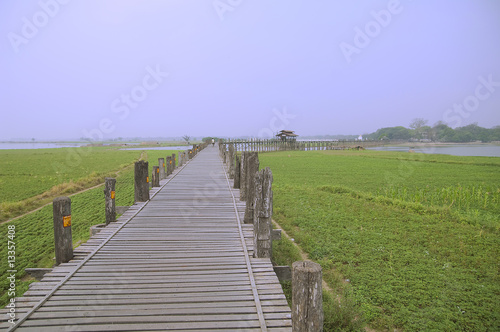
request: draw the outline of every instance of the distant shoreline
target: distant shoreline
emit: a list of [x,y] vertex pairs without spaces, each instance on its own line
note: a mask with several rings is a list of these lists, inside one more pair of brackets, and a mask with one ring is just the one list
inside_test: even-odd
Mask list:
[[387,144],[382,144],[385,146],[389,146],[412,147],[427,147],[450,146],[461,146],[465,145],[476,146],[500,146],[500,142],[499,141],[495,141],[495,142],[484,143],[480,142],[462,142],[464,143],[456,142],[429,142],[431,143],[423,142],[414,142],[396,143],[392,143],[392,145],[389,141]]

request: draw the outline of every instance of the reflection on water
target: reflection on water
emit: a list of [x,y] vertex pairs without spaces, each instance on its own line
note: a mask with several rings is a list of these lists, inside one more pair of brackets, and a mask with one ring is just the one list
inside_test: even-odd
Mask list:
[[[481,156],[500,157],[500,146],[494,145],[451,145],[449,146],[437,146],[415,147],[411,147],[411,149],[417,153],[436,154],[443,154],[459,156]],[[410,148],[409,147],[397,146],[385,146],[381,147],[367,148],[370,150],[389,151],[408,152]]]

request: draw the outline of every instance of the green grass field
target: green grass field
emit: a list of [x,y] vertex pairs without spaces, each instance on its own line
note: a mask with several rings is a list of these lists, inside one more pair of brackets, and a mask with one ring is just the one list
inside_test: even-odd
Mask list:
[[[28,267],[53,267],[54,245],[52,210],[52,204],[11,222],[0,224],[0,233],[3,239],[0,254],[4,259],[0,261],[0,271],[2,276],[0,280],[0,307],[6,306],[8,299],[8,281],[5,274],[8,269],[7,251],[8,227],[14,225],[16,234],[14,241],[16,249],[15,262],[17,290],[16,295],[21,296],[33,280],[26,277],[24,269]],[[59,185],[68,180],[78,180],[79,169],[85,171],[84,175],[95,173],[103,175],[98,176],[100,183],[104,182],[104,173],[110,170],[115,170],[118,163],[123,163],[116,185],[116,206],[128,206],[134,204],[134,196],[133,167],[125,167],[141,157],[149,163],[149,174],[153,165],[158,165],[158,158],[167,156],[178,152],[165,150],[133,151],[124,151],[109,149],[105,150],[99,148],[79,165],[64,171],[67,176],[53,182],[46,186],[40,186],[37,192],[31,191],[30,187],[38,185],[35,175],[31,176],[21,177],[22,181],[16,191],[18,199],[24,199],[30,195],[37,194],[42,190],[50,189],[52,185]],[[103,187],[99,187],[72,196],[72,236],[74,245],[86,241],[89,237],[89,226],[105,222]],[[3,155],[12,158],[11,162],[2,159],[2,171],[6,174],[14,174],[19,164],[34,156],[38,156],[36,163],[40,169],[31,171],[42,178],[46,177],[50,178],[50,162],[55,159],[63,160],[65,149],[50,149],[45,150],[20,150]],[[2,186],[2,195],[8,195],[8,191]],[[11,203],[16,199],[10,198]],[[17,161],[16,165],[13,160]]]
[[0,150],[0,202],[15,202],[41,194],[64,182],[76,181],[93,175],[100,176],[117,170],[139,158],[141,151],[129,151],[99,147],[83,148],[38,149],[32,150]]
[[[491,331],[499,329],[500,283],[498,267],[500,263],[500,222],[499,218],[500,172],[500,158],[463,157],[368,151],[316,151],[268,153],[259,155],[261,167],[269,166],[274,172],[274,218],[294,239],[311,258],[322,265],[324,278],[340,297],[337,301],[326,300],[325,315],[325,329],[329,331],[358,330],[360,321],[366,321],[371,327],[379,330],[401,328],[406,331]],[[287,256],[279,247],[275,250],[278,257]],[[345,318],[349,313],[352,324],[345,324]],[[350,310],[342,310],[342,304]]]
[[[74,193],[93,186],[103,183],[106,176],[115,177],[127,167],[132,167],[134,162],[141,158],[148,159],[144,152],[137,150],[120,150],[116,148],[103,147],[42,149],[36,150],[0,150],[0,221],[4,221],[32,210],[52,201],[55,197]],[[168,150],[147,150],[156,166],[158,157],[165,157],[175,152]]]
[[[370,151],[311,151],[260,154],[261,167],[270,166],[274,176],[274,217],[310,257],[322,265],[324,278],[335,293],[324,293],[325,331],[358,331],[366,323],[378,330],[398,328],[408,331],[495,331],[500,325],[499,231],[500,158],[442,156]],[[118,205],[133,204],[133,162],[141,157],[150,162],[150,172],[160,156],[172,155],[173,151],[151,150],[144,152],[97,148],[76,164],[65,164],[69,153],[63,149],[2,152],[0,193],[3,202],[16,203],[44,193],[63,184],[93,177],[101,184],[105,175],[118,172],[116,188]],[[0,227],[1,235],[7,240],[8,225],[16,225],[16,245],[17,295],[21,295],[32,281],[24,276],[24,267],[52,267],[54,254],[51,205]],[[101,186],[72,197],[73,243],[88,239],[90,226],[104,221],[104,202]],[[300,258],[290,239],[275,243],[275,263],[289,265]],[[0,306],[7,302],[6,258],[0,264],[2,273]],[[1,246],[1,255],[7,258],[7,246]],[[7,198],[10,187],[18,198]],[[26,175],[17,178],[16,174],[23,168]],[[62,166],[58,170],[51,164],[56,161]],[[90,186],[91,182],[83,182],[83,186]]]

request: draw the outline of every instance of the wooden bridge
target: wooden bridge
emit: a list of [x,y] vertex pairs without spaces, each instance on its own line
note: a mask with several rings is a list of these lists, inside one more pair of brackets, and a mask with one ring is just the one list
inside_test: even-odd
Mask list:
[[304,151],[327,150],[345,150],[356,149],[356,150],[379,146],[386,144],[388,142],[359,140],[347,140],[325,141],[304,141],[290,140],[268,139],[226,139],[219,142],[227,146],[232,145],[235,150],[242,151],[268,152],[275,151]]
[[135,204],[115,222],[75,250],[74,259],[57,267],[27,291],[22,298],[16,299],[17,318],[14,325],[3,321],[0,327],[9,331],[201,331],[291,331],[291,313],[269,258],[253,258],[253,225],[242,223],[245,203],[239,201],[239,191],[232,188],[216,147],[208,147],[166,179],[162,180],[158,189],[154,188],[148,202]]

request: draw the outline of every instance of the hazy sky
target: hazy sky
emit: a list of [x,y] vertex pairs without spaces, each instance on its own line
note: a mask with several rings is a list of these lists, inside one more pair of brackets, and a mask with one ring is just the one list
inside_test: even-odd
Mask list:
[[0,0],[0,139],[25,138],[47,139],[88,137],[93,139],[143,136],[264,136],[283,128],[294,130],[299,134],[360,134],[372,132],[381,127],[407,125],[416,117],[428,119],[430,125],[442,120],[455,128],[475,122],[484,127],[500,126],[500,0],[375,1],[283,0]]

